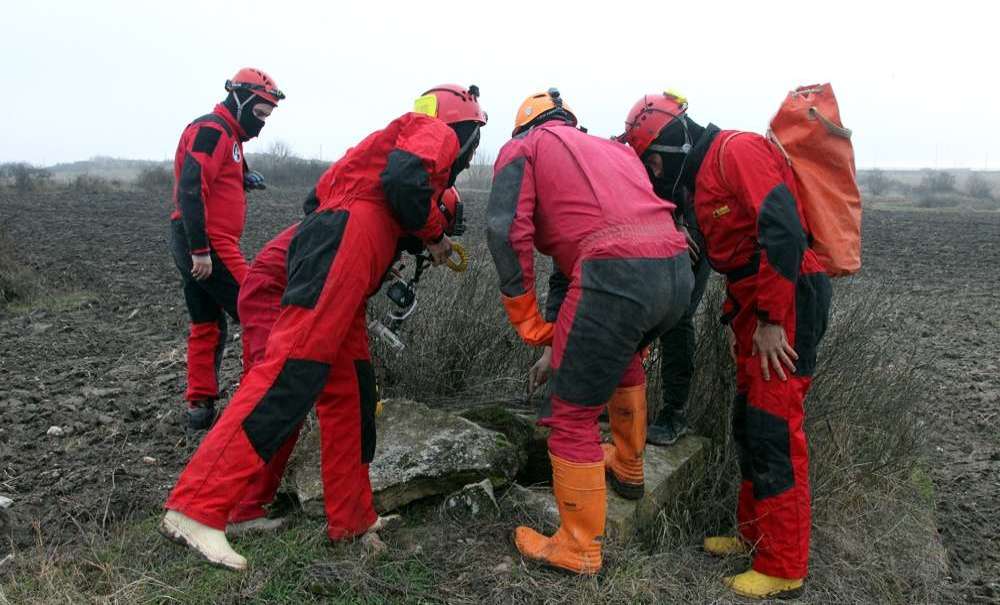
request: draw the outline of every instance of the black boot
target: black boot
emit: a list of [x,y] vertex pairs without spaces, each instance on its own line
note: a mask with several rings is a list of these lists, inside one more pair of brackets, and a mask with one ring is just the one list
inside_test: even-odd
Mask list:
[[663,446],[673,445],[684,435],[690,432],[687,421],[686,415],[682,409],[664,408],[660,413],[656,421],[647,428],[646,443]]
[[200,431],[209,429],[215,421],[216,415],[215,403],[214,400],[209,399],[192,402],[187,410],[187,428],[192,431]]

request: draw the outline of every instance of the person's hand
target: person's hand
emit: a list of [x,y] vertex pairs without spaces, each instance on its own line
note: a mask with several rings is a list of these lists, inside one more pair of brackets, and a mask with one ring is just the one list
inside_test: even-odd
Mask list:
[[727,340],[729,355],[734,364],[737,364],[736,345],[736,338],[735,333],[731,325],[727,324],[724,327]]
[[212,264],[211,256],[207,254],[201,255],[191,255],[192,265],[191,275],[197,280],[201,281],[206,279],[211,276],[213,267]]
[[433,265],[438,266],[445,264],[451,255],[452,251],[452,244],[447,235],[444,235],[440,241],[436,243],[425,243],[425,247],[431,256]]
[[795,361],[799,358],[793,347],[788,343],[784,328],[780,325],[759,321],[753,337],[753,355],[760,355],[762,375],[765,381],[770,381],[770,369],[773,368],[778,377],[783,381],[788,380],[782,366],[784,366],[794,373],[795,367]]
[[543,352],[541,356],[529,370],[528,377],[528,397],[530,398],[538,387],[549,380],[551,373],[551,368],[552,346],[547,346],[543,348]]
[[262,174],[256,171],[250,170],[244,176],[244,190],[262,190],[266,189],[266,186],[264,178]]
[[690,233],[687,227],[680,225],[677,227],[684,235],[688,246],[689,254],[692,264],[697,263],[700,258],[701,252],[700,248]]

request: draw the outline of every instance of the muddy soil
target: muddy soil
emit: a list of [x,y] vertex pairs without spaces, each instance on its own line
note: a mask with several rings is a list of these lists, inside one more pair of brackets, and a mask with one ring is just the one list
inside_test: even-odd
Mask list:
[[[14,499],[11,516],[15,544],[57,544],[76,539],[83,531],[155,512],[197,441],[182,429],[186,318],[177,274],[167,250],[168,208],[163,196],[138,193],[0,195],[0,217],[17,245],[19,256],[44,281],[44,294],[31,304],[0,310],[0,494]],[[926,369],[935,385],[928,426],[931,462],[942,538],[950,556],[951,593],[956,601],[1000,599],[1000,349],[1000,213],[922,213],[869,211],[866,217],[865,266],[860,279],[884,283],[886,295],[900,301],[892,324],[906,330],[925,352]],[[282,227],[297,219],[304,191],[266,192],[252,197],[244,247],[249,256]],[[238,343],[231,343],[224,360],[224,382],[232,387],[239,375]]]

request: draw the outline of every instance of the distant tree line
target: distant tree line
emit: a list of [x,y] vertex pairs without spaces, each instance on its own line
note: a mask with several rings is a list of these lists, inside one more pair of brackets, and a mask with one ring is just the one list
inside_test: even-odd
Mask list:
[[48,169],[35,167],[25,162],[15,162],[0,164],[0,183],[13,188],[19,192],[27,192],[45,187],[50,182],[52,175]]
[[866,192],[874,196],[883,196],[895,190],[902,194],[916,196],[919,205],[933,207],[958,205],[964,196],[981,201],[992,201],[996,199],[991,183],[980,173],[972,172],[965,181],[963,187],[959,188],[957,176],[952,172],[940,170],[926,170],[922,173],[919,184],[912,186],[890,177],[885,171],[878,169],[862,171],[858,182]]

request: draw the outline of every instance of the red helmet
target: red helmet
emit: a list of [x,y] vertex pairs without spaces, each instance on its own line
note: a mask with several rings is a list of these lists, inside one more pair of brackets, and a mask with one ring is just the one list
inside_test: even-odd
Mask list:
[[278,88],[274,80],[267,73],[255,68],[241,68],[231,79],[226,81],[225,88],[228,93],[237,90],[248,90],[273,105],[277,105],[279,101],[285,98],[285,94]]
[[459,236],[463,234],[465,230],[463,211],[462,204],[458,191],[455,187],[450,187],[444,191],[439,199],[438,208],[446,220],[447,225],[445,230],[448,235]]
[[686,113],[688,106],[687,100],[682,96],[669,91],[665,92],[647,94],[634,104],[629,113],[625,123],[626,129],[624,133],[617,137],[619,141],[626,143],[634,149],[637,155],[642,156],[668,125],[682,116]]
[[487,124],[487,115],[482,109],[478,101],[479,95],[478,85],[471,85],[468,89],[452,84],[442,84],[426,91],[414,102],[414,111],[438,118],[449,124],[466,121],[476,122],[481,126]]

